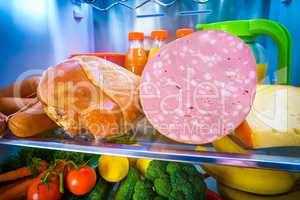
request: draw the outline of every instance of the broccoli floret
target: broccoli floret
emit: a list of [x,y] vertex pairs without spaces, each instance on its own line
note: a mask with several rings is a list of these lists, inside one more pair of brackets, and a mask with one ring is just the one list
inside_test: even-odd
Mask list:
[[189,164],[183,164],[183,169],[188,175],[188,179],[190,183],[193,183],[193,191],[196,197],[197,197],[200,199],[205,199],[205,194],[204,192],[206,187],[203,176],[202,175],[193,165]]
[[169,196],[169,200],[184,200],[185,199],[185,195],[180,191],[173,190],[173,192],[172,190]]
[[172,189],[170,182],[170,181],[169,177],[165,177],[163,178],[158,178],[154,180],[154,187],[157,194],[163,197],[169,198],[168,197]]
[[153,181],[157,178],[167,177],[166,170],[167,162],[155,160],[152,160],[149,165],[145,174],[145,177],[150,180]]
[[188,177],[188,175],[183,171],[177,171],[177,172],[171,175],[170,178],[171,185],[174,191],[175,190],[180,191],[184,193],[185,197],[186,200],[192,200],[194,195],[193,192],[193,185],[189,182]]
[[182,171],[182,168],[180,164],[181,163],[171,162],[169,163],[168,164],[166,170],[169,175],[171,175],[177,172],[178,171]]
[[134,189],[136,184],[140,177],[140,175],[138,171],[135,168],[131,167],[130,166],[128,174],[125,180],[122,181],[118,190],[115,197],[115,200],[131,200],[134,193]]
[[190,176],[199,176],[199,175],[203,178],[201,173],[199,173],[199,172],[195,167],[195,166],[190,164],[186,164],[182,163],[182,167],[183,171],[184,171]]
[[184,196],[184,200],[191,200],[198,199],[200,200],[205,199],[205,189],[206,187],[202,176],[200,172],[198,172],[194,166],[189,164],[175,163],[169,163],[167,166],[167,171],[170,176],[170,182],[173,190],[177,192],[181,192]]
[[160,196],[156,196],[154,200],[167,200],[165,198]]
[[153,185],[150,181],[144,180],[140,180],[136,183],[134,191],[133,200],[153,200],[156,196],[155,192],[153,190]]
[[[136,194],[136,199],[132,200],[144,200],[148,198],[152,199],[159,198],[165,198],[171,200],[201,200],[205,199],[205,184],[202,176],[193,165],[173,162],[168,162],[156,161],[152,160],[148,166],[145,175],[146,179],[154,183],[154,190],[156,194],[153,191],[152,187],[150,192],[148,190],[147,194],[149,193],[151,197],[150,198],[148,194],[147,197],[142,197],[140,193],[137,197],[136,191],[134,197]],[[138,186],[136,184],[135,191]],[[157,197],[156,193],[160,196]]]

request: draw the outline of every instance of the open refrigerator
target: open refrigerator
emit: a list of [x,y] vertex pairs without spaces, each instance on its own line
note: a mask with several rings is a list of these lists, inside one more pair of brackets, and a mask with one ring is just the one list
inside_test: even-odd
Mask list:
[[[297,12],[300,2],[295,0],[268,0],[264,1],[258,0],[247,1],[225,0],[116,0],[112,1],[88,0],[14,0],[0,2],[0,27],[1,43],[0,50],[1,66],[0,71],[3,76],[0,82],[0,88],[21,80],[30,76],[40,76],[49,67],[68,59],[72,54],[107,53],[126,55],[129,43],[127,37],[128,32],[135,31],[143,32],[145,36],[144,44],[146,48],[151,49],[151,34],[152,30],[165,29],[169,34],[168,42],[175,40],[175,33],[178,28],[190,28],[198,31],[207,30],[224,30],[222,25],[212,25],[212,23],[221,23],[225,21],[248,20],[259,20],[268,19],[281,24],[283,33],[276,36],[276,32],[271,29],[254,33],[249,46],[257,51],[256,61],[268,65],[263,84],[287,84],[295,87],[300,86],[299,70],[300,60],[298,53],[300,49],[300,36],[298,16]],[[110,140],[94,140],[89,138],[75,137],[69,137],[62,128],[58,128],[44,136],[37,136],[25,138],[16,137],[7,129],[0,141],[0,161],[3,162],[23,149],[29,148],[36,148],[101,155],[121,156],[133,158],[143,158],[166,161],[173,161],[193,164],[203,172],[199,165],[215,164],[221,166],[234,166],[238,169],[252,168],[261,169],[279,170],[283,173],[295,173],[300,172],[300,162],[299,115],[297,124],[292,124],[290,128],[296,132],[287,142],[282,136],[269,139],[265,132],[261,141],[262,145],[257,147],[246,144],[231,135],[229,143],[223,142],[218,152],[212,143],[202,145],[206,150],[199,151],[199,145],[175,142],[160,135],[148,122],[142,121],[137,128],[137,133],[129,136],[130,143]],[[225,145],[231,146],[232,140],[244,150],[220,150]],[[300,102],[292,101],[293,105],[287,104],[286,110],[300,107]],[[208,186],[217,192],[214,183],[209,182]],[[241,24],[234,24],[232,29],[236,28]],[[281,109],[275,104],[274,110]],[[267,140],[276,140],[273,144]],[[259,29],[266,25],[261,23]],[[250,23],[245,26],[250,29]]]

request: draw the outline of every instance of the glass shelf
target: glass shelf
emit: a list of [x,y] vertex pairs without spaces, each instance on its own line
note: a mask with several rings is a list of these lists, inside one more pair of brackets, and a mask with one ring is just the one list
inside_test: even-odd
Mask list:
[[191,163],[195,164],[204,163],[208,163],[233,166],[257,168],[268,168],[300,172],[300,147],[269,148],[257,150],[251,150],[251,154],[225,153],[216,152],[211,146],[206,145],[208,152],[199,151],[195,151],[196,145],[181,144],[171,141],[158,134],[144,135],[138,135],[127,138],[133,139],[140,146],[129,144],[118,144],[111,142],[97,141],[80,138],[74,138],[62,137],[60,129],[51,136],[40,138],[30,138],[22,139],[14,137],[11,133],[6,132],[2,139],[0,139],[0,144],[7,145],[12,145],[26,147],[31,147],[67,151],[97,154],[106,154],[133,157],[142,157],[156,159]]

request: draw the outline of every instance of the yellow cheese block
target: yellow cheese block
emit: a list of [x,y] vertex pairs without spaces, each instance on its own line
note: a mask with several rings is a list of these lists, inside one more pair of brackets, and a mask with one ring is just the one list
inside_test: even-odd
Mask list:
[[[255,98],[254,103],[250,112],[246,119],[251,131],[247,131],[239,128],[236,131],[236,135],[242,140],[244,137],[255,141],[242,141],[246,144],[252,143],[254,148],[278,146],[300,146],[300,88],[291,86],[279,85],[258,85]],[[252,134],[251,137],[245,137],[245,134]]]

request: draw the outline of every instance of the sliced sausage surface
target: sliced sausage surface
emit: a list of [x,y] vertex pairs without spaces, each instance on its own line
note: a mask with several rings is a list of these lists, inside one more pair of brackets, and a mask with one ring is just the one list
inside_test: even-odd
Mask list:
[[244,120],[250,110],[255,92],[257,78],[256,73],[256,66],[255,59],[250,49],[242,40],[227,33],[216,31],[199,31],[170,43],[161,48],[151,59],[146,65],[142,75],[142,80],[140,88],[140,98],[142,106],[146,116],[152,125],[162,134],[169,138],[179,142],[197,144],[209,143],[224,135],[228,134]]

